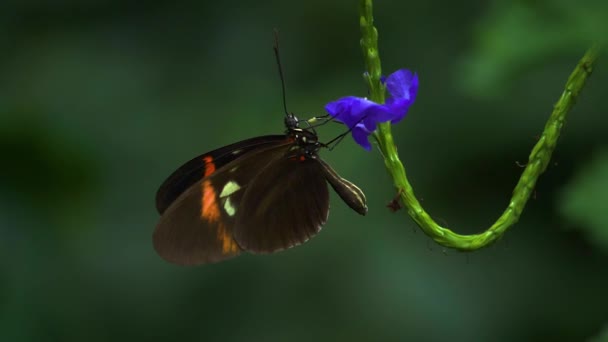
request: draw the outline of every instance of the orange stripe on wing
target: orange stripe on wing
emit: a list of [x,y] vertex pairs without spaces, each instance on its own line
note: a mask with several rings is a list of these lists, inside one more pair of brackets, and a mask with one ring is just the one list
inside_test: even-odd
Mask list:
[[202,183],[201,218],[208,222],[212,223],[218,221],[220,216],[219,208],[217,204],[217,196],[215,191],[210,181],[205,179]]
[[[218,222],[217,237],[218,241],[222,243],[222,254],[232,254],[239,251],[239,248],[232,236],[226,229],[225,225],[220,220],[220,211],[217,200],[218,199],[217,194],[210,181],[204,179],[202,183],[201,216],[202,219],[210,223]],[[203,159],[205,163],[205,170],[204,177],[208,177],[216,171],[215,165],[211,156],[205,156]]]
[[210,176],[212,174],[216,171],[215,163],[214,165],[213,161],[213,157],[209,156],[204,156],[203,159],[205,163],[205,168],[204,177]]
[[239,250],[238,246],[231,235],[227,232],[225,227],[224,224],[220,223],[219,226],[217,234],[218,239],[222,244],[222,253],[225,254],[230,254],[238,251]]

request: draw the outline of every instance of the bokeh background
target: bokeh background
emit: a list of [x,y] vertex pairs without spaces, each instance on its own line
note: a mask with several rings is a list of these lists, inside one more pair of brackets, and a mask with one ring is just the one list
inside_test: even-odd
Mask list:
[[[0,335],[1,341],[406,341],[570,341],[601,340],[608,322],[608,165],[608,58],[601,56],[594,73],[567,122],[552,162],[520,220],[498,244],[468,255],[441,248],[422,234],[404,212],[391,213],[385,206],[395,194],[377,151],[365,152],[348,137],[335,151],[321,153],[343,176],[365,189],[370,209],[366,217],[357,216],[333,194],[330,219],[321,234],[303,246],[269,256],[245,256],[215,265],[187,268],[166,264],[153,250],[150,238],[158,217],[153,204],[157,187],[180,163],[213,148],[254,136],[283,131],[280,85],[272,50],[272,30],[279,27],[289,109],[304,117],[323,114],[324,104],[343,95],[366,95],[359,44],[357,1],[216,1],[144,2],[109,0],[48,2],[7,0],[0,4]],[[426,208],[441,223],[461,233],[480,232],[492,224],[506,206],[525,161],[568,76],[592,40],[608,38],[608,1],[494,1],[448,2],[436,1],[376,1],[375,10],[385,72],[406,67],[418,72],[421,85],[418,97],[407,118],[393,129],[409,178]],[[343,130],[337,125],[326,125],[319,134],[327,141]]]

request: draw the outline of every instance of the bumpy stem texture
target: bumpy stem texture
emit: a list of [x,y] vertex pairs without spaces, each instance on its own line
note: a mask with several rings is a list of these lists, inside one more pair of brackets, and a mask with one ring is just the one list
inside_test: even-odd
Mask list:
[[[411,217],[426,234],[439,244],[446,247],[464,251],[472,251],[488,246],[500,238],[508,228],[518,221],[539,177],[546,169],[558,139],[567,114],[574,104],[587,79],[591,74],[593,65],[598,55],[598,46],[593,46],[584,55],[566,82],[565,89],[555,106],[538,141],[530,153],[529,160],[515,188],[511,199],[506,209],[493,225],[482,233],[470,235],[461,235],[437,224],[424,209],[416,197],[414,191],[407,178],[404,167],[399,158],[393,139],[389,122],[380,124],[374,135],[384,158],[386,168],[392,177],[403,204]],[[381,66],[378,48],[378,33],[373,24],[372,0],[360,0],[360,26],[362,34],[361,45],[367,69],[364,77],[370,89],[370,100],[379,103],[384,103],[385,88],[380,81],[381,73]]]

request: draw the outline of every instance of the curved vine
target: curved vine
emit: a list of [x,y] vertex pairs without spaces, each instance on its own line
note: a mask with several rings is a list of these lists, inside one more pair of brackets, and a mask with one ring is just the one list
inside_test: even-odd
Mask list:
[[[374,135],[384,158],[385,165],[394,182],[406,211],[422,230],[437,243],[446,247],[464,251],[478,250],[491,244],[504,234],[506,230],[518,221],[540,175],[545,171],[553,153],[567,114],[571,109],[591,72],[599,51],[598,45],[590,48],[581,59],[566,82],[565,89],[556,103],[552,112],[538,141],[531,151],[527,165],[514,189],[510,202],[505,210],[495,223],[482,233],[467,235],[458,234],[436,223],[424,209],[416,197],[413,189],[407,178],[405,168],[400,160],[393,139],[390,122],[380,123]],[[369,88],[371,100],[377,103],[385,103],[385,88],[381,81],[381,64],[378,47],[378,32],[373,23],[372,0],[360,0],[360,26],[362,35],[361,44],[367,71],[364,76]]]

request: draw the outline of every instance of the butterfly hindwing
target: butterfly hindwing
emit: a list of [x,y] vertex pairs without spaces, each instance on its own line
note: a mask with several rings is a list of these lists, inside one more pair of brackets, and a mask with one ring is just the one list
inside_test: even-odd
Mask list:
[[235,239],[242,249],[255,253],[269,253],[291,247],[303,243],[319,232],[322,226],[326,222],[329,211],[329,195],[327,185],[322,167],[316,159],[302,156],[296,157],[283,157],[272,162],[253,179],[243,195],[240,207],[236,214],[236,220],[233,234]]
[[280,143],[286,139],[286,135],[269,135],[249,139],[225,146],[194,158],[184,164],[171,174],[163,183],[159,189],[156,196],[156,203],[157,211],[162,215],[169,206],[184,192],[204,177],[209,176],[225,165],[254,151],[262,148]]
[[175,264],[190,265],[218,262],[238,255],[242,250],[233,238],[233,233],[236,215],[240,209],[244,193],[258,173],[265,169],[277,159],[284,155],[290,143],[284,136],[282,142],[276,142],[266,147],[257,148],[238,158],[218,169],[213,173],[201,179],[182,193],[166,208],[157,225],[153,236],[154,246],[158,254],[166,260]]

